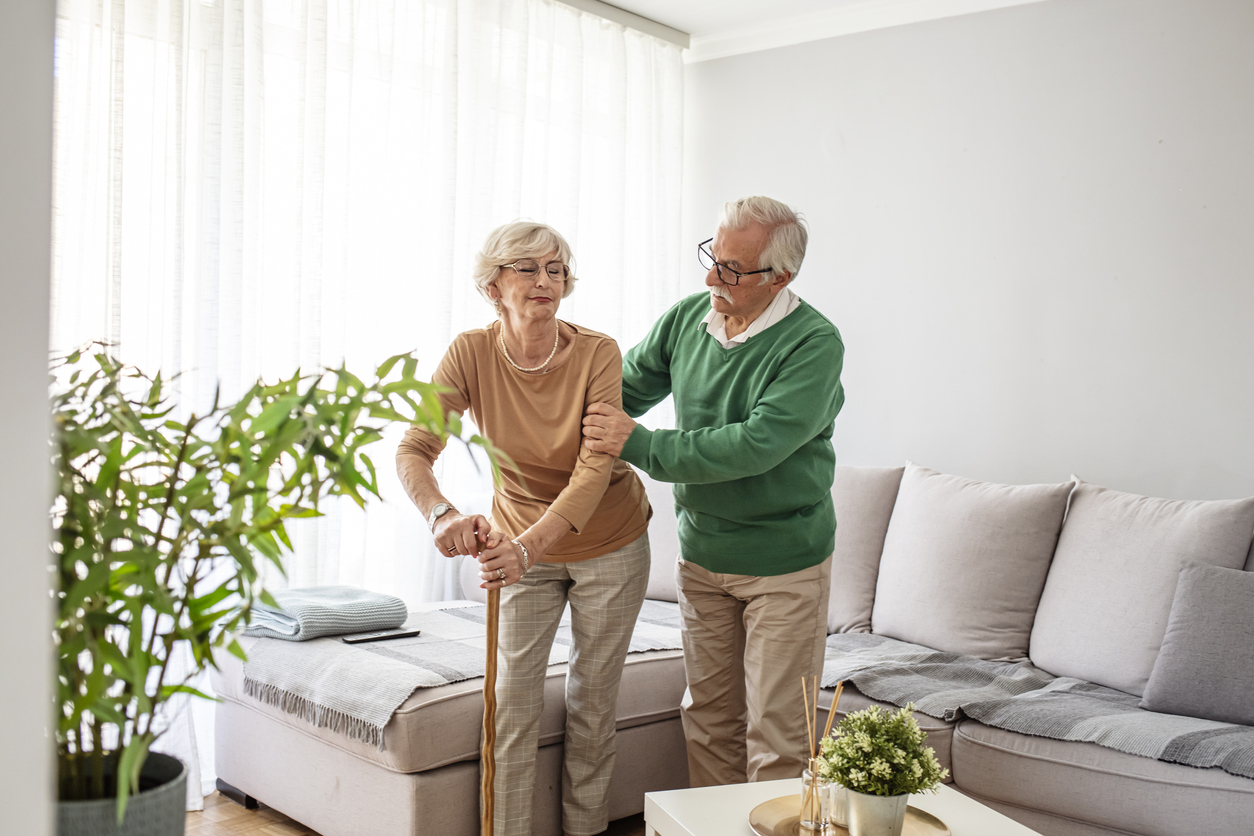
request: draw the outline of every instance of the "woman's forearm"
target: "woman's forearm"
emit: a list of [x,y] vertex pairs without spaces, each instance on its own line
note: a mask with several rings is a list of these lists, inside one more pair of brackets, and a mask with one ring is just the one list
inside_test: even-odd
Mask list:
[[554,545],[571,530],[571,523],[555,511],[549,510],[538,521],[517,538],[526,546],[532,564],[543,559]]
[[428,518],[433,508],[441,502],[451,504],[441,492],[430,462],[422,456],[414,455],[406,455],[397,457],[397,471],[399,479],[407,494],[422,513],[424,520]]

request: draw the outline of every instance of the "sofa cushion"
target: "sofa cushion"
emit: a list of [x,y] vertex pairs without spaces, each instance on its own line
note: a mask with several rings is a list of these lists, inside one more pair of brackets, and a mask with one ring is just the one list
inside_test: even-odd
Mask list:
[[1148,680],[1141,706],[1149,710],[1254,726],[1254,606],[1254,574],[1202,564],[1188,564],[1181,568],[1163,643]]
[[965,719],[954,731],[952,745],[954,785],[975,797],[1020,806],[1145,836],[1178,836],[1203,832],[1231,834],[1249,832],[1250,811],[1254,808],[1254,781],[1213,768],[1201,769],[1123,753],[1091,743],[1051,740],[993,728]]
[[1026,658],[1033,618],[1057,540],[1072,483],[1016,486],[979,482],[907,464],[885,539],[872,612],[872,632],[938,649],[993,660],[1020,660]]
[[1031,634],[1031,659],[1037,666],[1055,675],[1075,677],[1141,696],[1162,644],[1180,568],[1189,560],[1234,569],[1244,566],[1254,535],[1254,498],[1226,501],[1173,501],[1120,492],[1080,481],[1074,491]]
[[904,468],[836,466],[832,492],[837,524],[832,564],[832,577],[828,616],[828,633],[869,632],[881,555]]
[[[214,655],[221,672],[212,672],[211,683],[218,697],[234,702],[395,772],[419,772],[462,761],[478,759],[483,702],[482,677],[432,688],[418,688],[402,703],[384,729],[383,750],[312,723],[245,695],[243,685],[243,662],[224,652]],[[617,707],[617,728],[621,730],[678,716],[685,684],[681,650],[664,650],[627,654]],[[544,689],[544,706],[540,722],[540,746],[562,740],[565,727],[564,693],[566,665],[549,666]],[[246,651],[259,639],[244,637],[239,641]],[[456,602],[446,602],[438,606],[460,605]]]

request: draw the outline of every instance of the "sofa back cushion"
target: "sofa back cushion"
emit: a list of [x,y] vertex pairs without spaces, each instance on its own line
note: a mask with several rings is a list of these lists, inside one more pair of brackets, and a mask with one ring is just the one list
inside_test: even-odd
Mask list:
[[1031,662],[1054,675],[1075,677],[1141,696],[1161,647],[1181,567],[1189,560],[1237,570],[1245,564],[1254,536],[1254,498],[1226,501],[1178,501],[1134,495],[1080,482],[1074,492],[1041,600],[1031,638]]
[[872,613],[872,633],[990,660],[1020,660],[1026,658],[1033,619],[1058,537],[1072,483],[1014,486],[979,482],[907,464],[885,539]]
[[1163,643],[1146,685],[1141,707],[1148,710],[1254,726],[1254,595],[1254,574],[1204,564],[1190,563],[1181,568]]
[[828,633],[870,632],[873,605],[881,555],[901,480],[905,468],[836,466],[832,492],[837,525],[832,563],[832,576],[828,615]]

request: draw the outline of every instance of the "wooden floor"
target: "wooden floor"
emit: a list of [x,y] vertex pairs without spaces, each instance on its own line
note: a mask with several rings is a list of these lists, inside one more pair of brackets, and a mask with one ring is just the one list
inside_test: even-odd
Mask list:
[[189,812],[186,817],[185,836],[234,836],[241,833],[250,836],[318,836],[315,832],[263,805],[260,809],[248,810],[216,792],[204,799],[204,810],[200,812]]
[[[262,805],[260,809],[247,810],[216,792],[205,798],[205,811],[188,813],[186,819],[185,836],[273,836],[319,836],[318,834],[276,811]],[[604,836],[644,836],[643,814],[612,822]]]

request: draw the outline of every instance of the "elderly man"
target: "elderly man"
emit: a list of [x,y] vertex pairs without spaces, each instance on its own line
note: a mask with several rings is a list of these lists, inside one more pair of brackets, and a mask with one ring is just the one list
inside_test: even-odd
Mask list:
[[[645,339],[624,357],[623,412],[606,404],[591,404],[584,418],[584,443],[590,450],[614,454],[659,480],[673,483],[681,554],[677,574],[684,624],[684,652],[688,689],[681,709],[693,787],[799,776],[807,756],[807,736],[800,681],[821,673],[835,525],[831,489],[834,467],[833,424],[845,398],[840,380],[844,347],[836,326],[789,289],[804,257],[808,233],[800,217],[786,205],[766,197],[749,197],[725,205],[715,236],[698,247],[709,291],[686,298],[666,312]],[[632,420],[664,399],[673,393],[678,429],[651,431]]]

